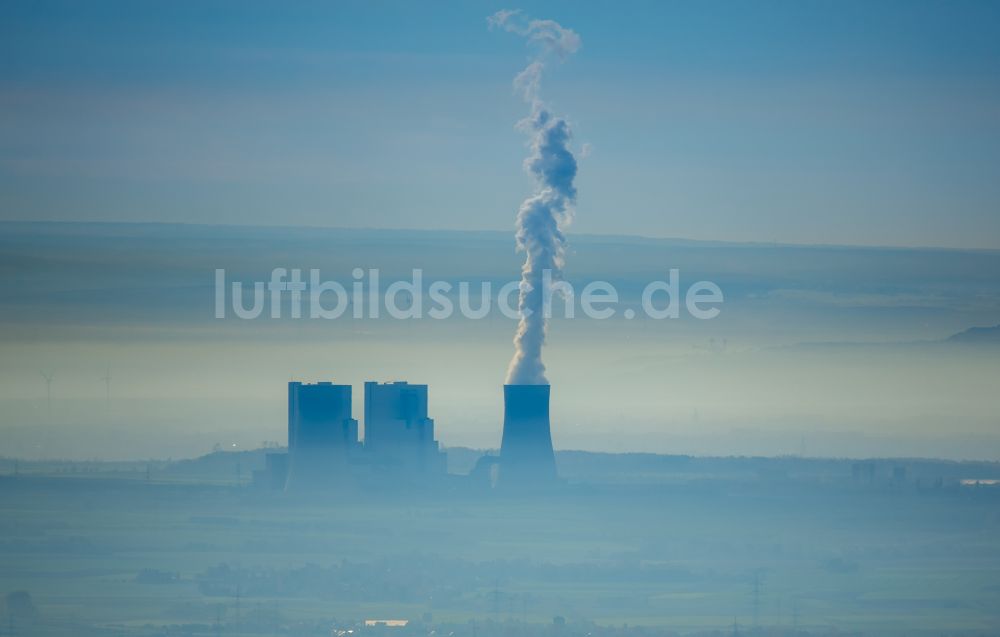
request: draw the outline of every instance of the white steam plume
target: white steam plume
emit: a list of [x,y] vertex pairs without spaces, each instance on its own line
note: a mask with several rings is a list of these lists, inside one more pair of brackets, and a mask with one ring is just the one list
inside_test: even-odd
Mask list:
[[547,61],[552,58],[562,59],[580,48],[581,40],[577,34],[553,21],[528,19],[518,11],[502,10],[487,19],[490,27],[503,29],[526,38],[536,49],[535,58],[515,78],[514,85],[531,107],[531,115],[520,122],[518,127],[530,134],[530,154],[524,161],[524,168],[535,181],[534,193],[521,204],[516,221],[517,248],[526,252],[519,295],[520,320],[514,340],[515,352],[507,372],[506,384],[548,384],[541,356],[548,324],[543,313],[542,278],[546,270],[550,271],[553,283],[561,279],[565,252],[565,230],[572,219],[576,195],[574,180],[577,170],[576,160],[569,146],[572,131],[565,119],[553,115],[539,96],[541,75]]

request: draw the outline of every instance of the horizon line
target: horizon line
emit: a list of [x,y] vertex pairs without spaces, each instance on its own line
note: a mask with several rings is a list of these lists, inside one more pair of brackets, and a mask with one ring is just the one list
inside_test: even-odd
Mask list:
[[[975,458],[952,458],[940,456],[898,456],[802,455],[795,453],[779,453],[771,455],[753,454],[731,454],[665,453],[633,450],[609,451],[598,451],[587,449],[555,448],[554,454],[573,453],[619,456],[625,455],[714,460],[791,460],[855,462],[889,461],[894,462],[937,462],[959,464],[971,463],[1000,465],[1000,458],[989,459]],[[54,457],[30,458],[0,455],[0,462],[55,463],[107,463],[105,464],[154,462],[173,463],[196,460],[219,454],[247,454],[259,452],[288,452],[287,444],[276,447],[257,447],[250,449],[208,451],[197,456],[170,458],[143,457],[127,458],[95,458],[79,459]],[[456,450],[463,450],[498,456],[500,452],[499,448],[475,447],[460,445],[449,446],[442,444],[441,451]]]
[[[224,223],[212,222],[166,221],[80,220],[37,219],[0,219],[0,225],[124,226],[244,229],[291,229],[360,232],[401,232],[433,234],[496,235],[511,237],[514,230],[488,229],[468,229],[350,226],[304,224]],[[713,239],[703,239],[671,236],[616,233],[574,233],[569,236],[588,239],[622,239],[652,242],[675,242],[709,246],[722,246],[756,248],[791,248],[872,250],[938,252],[988,253],[1000,253],[1000,247],[962,247],[958,246],[865,244]]]

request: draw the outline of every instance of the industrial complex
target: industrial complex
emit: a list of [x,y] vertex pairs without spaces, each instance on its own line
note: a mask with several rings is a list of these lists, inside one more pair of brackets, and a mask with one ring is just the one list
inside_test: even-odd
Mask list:
[[[411,485],[432,484],[447,476],[446,455],[435,438],[434,420],[428,416],[428,386],[400,381],[382,383],[371,381],[364,383],[363,438],[359,434],[359,421],[353,418],[352,385],[322,381],[314,383],[293,381],[288,383],[288,445],[286,453],[268,453],[265,469],[255,473],[255,484],[265,488],[290,491],[331,490],[362,484],[398,483],[402,480]],[[491,487],[514,488],[538,488],[556,483],[557,478],[549,417],[550,385],[504,385],[504,414],[500,456],[484,456],[472,473],[472,477]]]

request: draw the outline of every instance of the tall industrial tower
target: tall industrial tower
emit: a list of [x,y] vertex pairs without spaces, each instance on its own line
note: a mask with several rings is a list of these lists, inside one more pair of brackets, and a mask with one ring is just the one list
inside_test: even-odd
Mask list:
[[364,448],[370,459],[383,469],[401,471],[409,473],[446,473],[445,458],[434,438],[434,420],[428,417],[428,386],[401,382],[381,383],[369,381],[364,384]]
[[306,384],[299,382],[288,382],[288,433],[289,465],[288,487],[301,488],[324,485],[345,475],[350,454],[358,448],[358,421],[352,418],[352,385],[336,385],[329,382]]
[[498,485],[502,488],[538,487],[554,483],[557,476],[551,434],[549,415],[550,385],[504,385],[504,420],[500,459],[500,469]]

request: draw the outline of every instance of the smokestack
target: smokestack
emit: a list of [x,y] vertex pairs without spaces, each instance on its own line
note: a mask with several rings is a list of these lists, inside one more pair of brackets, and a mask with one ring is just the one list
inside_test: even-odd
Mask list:
[[537,486],[556,481],[556,469],[550,429],[549,408],[550,385],[506,384],[504,388],[504,421],[500,459],[499,486],[504,487]]

